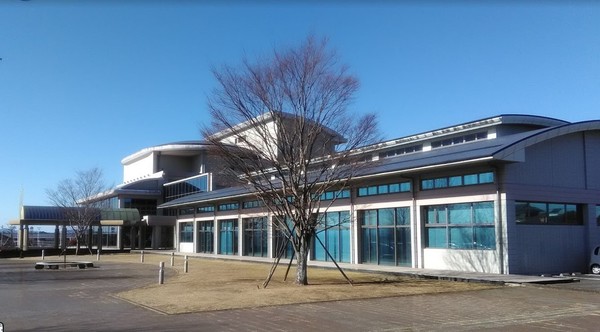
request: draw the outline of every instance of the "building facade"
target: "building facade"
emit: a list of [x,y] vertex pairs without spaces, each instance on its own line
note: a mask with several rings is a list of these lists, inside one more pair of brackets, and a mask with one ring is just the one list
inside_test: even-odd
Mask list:
[[[327,211],[319,211],[321,223],[312,245],[311,260],[334,260],[353,264],[386,265],[482,272],[532,274],[588,271],[589,252],[600,242],[600,173],[596,170],[600,162],[600,121],[572,123],[544,117],[521,115],[502,115],[380,143],[361,149],[371,166],[356,177],[349,188],[324,194],[322,200],[335,199]],[[158,205],[158,209],[175,211],[176,219],[175,244],[178,251],[216,255],[273,258],[283,249],[288,258],[292,253],[271,223],[274,217],[265,211],[251,191],[243,187],[223,187],[181,196]]]
[[[368,166],[355,176],[349,187],[324,193],[318,198],[329,203],[327,210],[316,211],[320,222],[311,246],[310,260],[389,266],[511,274],[534,274],[589,271],[589,255],[600,241],[600,121],[570,122],[545,117],[525,115],[501,115],[387,141],[359,149]],[[124,182],[97,199],[107,200],[114,209],[138,209],[141,220],[109,219],[99,221],[111,246],[135,249],[167,249],[216,257],[234,257],[269,261],[279,256],[290,258],[294,254],[284,235],[274,225],[272,216],[249,188],[234,185],[221,171],[222,164],[204,141],[190,141],[160,145],[143,149],[123,159]],[[231,145],[242,144],[225,132],[215,134]],[[253,128],[247,127],[248,139],[252,139]]]

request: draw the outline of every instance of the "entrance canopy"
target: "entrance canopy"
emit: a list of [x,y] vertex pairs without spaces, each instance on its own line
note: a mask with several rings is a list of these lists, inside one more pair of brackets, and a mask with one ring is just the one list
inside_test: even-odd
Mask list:
[[[70,210],[75,210],[80,208],[74,207],[65,208],[54,206],[22,206],[20,219],[17,224],[24,225],[60,225],[64,224],[68,221],[65,215]],[[135,224],[141,221],[140,215],[138,209],[97,209],[94,211],[95,217],[92,225],[130,225]]]

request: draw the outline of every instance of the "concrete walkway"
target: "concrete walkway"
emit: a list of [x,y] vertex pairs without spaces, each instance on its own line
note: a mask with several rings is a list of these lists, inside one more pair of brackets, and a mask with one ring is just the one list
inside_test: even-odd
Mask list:
[[504,287],[478,291],[311,303],[172,315],[168,315],[124,301],[111,295],[121,290],[142,286],[155,280],[155,266],[101,262],[103,267],[95,269],[34,270],[31,261],[9,260],[0,259],[0,300],[3,304],[0,319],[6,331],[236,331],[423,331],[594,331],[600,324],[600,305],[597,292],[567,289],[571,284],[544,286],[539,285]]
[[[483,273],[475,272],[467,272],[448,270],[420,269],[407,267],[357,264],[339,263],[339,266],[346,271],[373,272],[382,272],[419,278],[471,282],[479,282],[501,284],[548,284],[578,282],[577,275],[563,275],[545,276]],[[152,254],[183,256],[187,256],[190,258],[202,258],[228,260],[258,262],[271,264],[274,260],[269,258],[251,257],[246,256],[242,259],[237,256],[233,256],[193,253],[183,253],[167,251],[144,250],[145,253]],[[336,268],[332,262],[314,261],[309,261],[309,266],[328,268]],[[287,264],[290,260],[282,260],[280,264]],[[130,253],[141,253],[141,249]]]

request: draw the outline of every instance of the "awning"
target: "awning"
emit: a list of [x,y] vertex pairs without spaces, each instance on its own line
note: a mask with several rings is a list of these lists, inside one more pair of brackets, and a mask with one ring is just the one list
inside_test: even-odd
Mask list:
[[103,221],[115,221],[119,220],[124,222],[128,222],[135,223],[141,220],[139,212],[137,209],[127,208],[129,209],[104,209],[100,211],[100,216],[101,224],[103,224]]
[[174,216],[157,216],[150,215],[146,216],[143,216],[142,221],[146,223],[149,226],[175,226],[176,224],[176,217]]

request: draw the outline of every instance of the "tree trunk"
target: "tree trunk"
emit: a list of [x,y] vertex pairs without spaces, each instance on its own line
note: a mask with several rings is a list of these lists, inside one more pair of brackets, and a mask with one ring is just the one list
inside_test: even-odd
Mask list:
[[297,265],[296,278],[295,283],[298,285],[308,285],[307,270],[307,262],[309,245],[308,244],[309,242],[306,236],[302,236],[299,240],[300,241],[299,248],[298,252],[296,253]]

